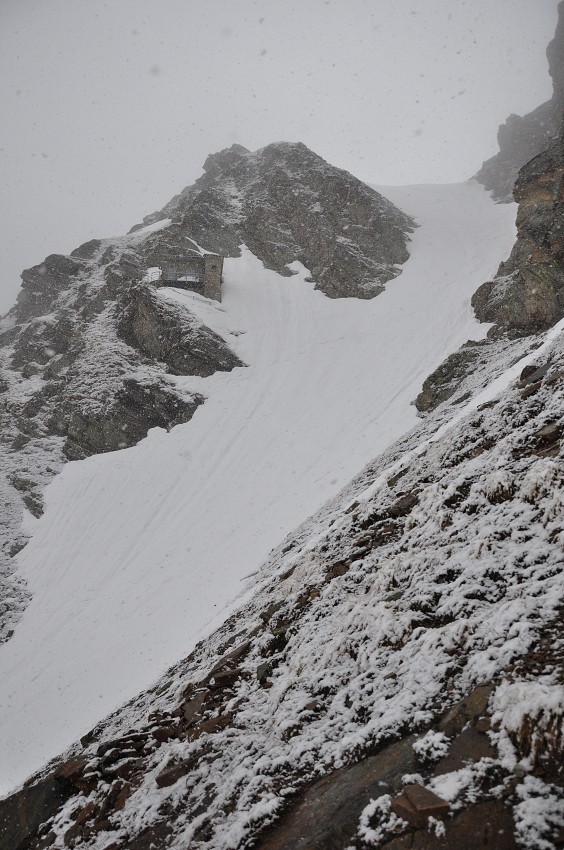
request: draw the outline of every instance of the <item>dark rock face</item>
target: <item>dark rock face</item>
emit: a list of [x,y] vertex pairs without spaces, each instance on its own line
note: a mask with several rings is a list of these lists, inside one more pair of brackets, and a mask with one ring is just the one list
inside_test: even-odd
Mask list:
[[453,819],[445,835],[441,836],[421,830],[393,839],[381,846],[387,850],[451,850],[455,848],[461,850],[518,850],[514,834],[514,825],[510,810],[501,800],[471,806]]
[[513,197],[513,188],[520,168],[530,160],[549,147],[556,141],[561,131],[564,111],[564,2],[558,6],[559,17],[555,36],[547,48],[549,71],[553,81],[553,97],[526,116],[510,115],[505,124],[501,125],[498,132],[499,154],[484,162],[479,172],[475,175],[476,179],[492,192],[495,199],[502,202],[510,202]]
[[64,786],[63,782],[58,781],[51,775],[35,784],[24,787],[19,793],[17,797],[11,797],[0,802],[0,847],[4,850],[24,850],[29,846],[28,840],[36,834],[38,829],[42,823],[50,819],[71,794],[73,789]]
[[399,274],[398,265],[407,261],[406,236],[413,228],[414,222],[383,197],[347,172],[331,166],[302,144],[277,143],[252,153],[237,144],[208,158],[204,166],[205,174],[192,186],[188,187],[159,213],[149,217],[146,222],[170,215],[178,224],[167,235],[171,240],[185,232],[209,249],[226,256],[238,256],[242,242],[268,267],[286,275],[292,274],[287,265],[298,259],[309,269],[318,289],[331,297],[371,298],[381,292],[386,282]]
[[81,264],[61,255],[49,255],[42,263],[22,273],[22,288],[17,300],[16,310],[19,319],[32,315],[39,315],[46,312],[58,295],[67,288],[69,278],[75,278],[81,270]]
[[401,786],[401,775],[415,771],[416,764],[412,746],[418,736],[410,736],[385,748],[378,754],[349,767],[334,772],[315,783],[301,794],[299,800],[257,846],[257,850],[341,850],[348,845],[355,832],[361,812],[370,801],[393,789]]
[[516,336],[538,333],[551,327],[564,316],[564,134],[559,141],[548,150],[536,157],[520,170],[513,194],[519,205],[517,220],[518,237],[508,261],[502,264],[494,280],[482,285],[473,296],[472,304],[480,321],[496,323],[490,334],[497,336],[506,333]]
[[90,454],[95,454],[118,450],[135,444],[146,436],[150,428],[159,427],[168,429],[182,423],[189,421],[199,405],[205,401],[202,395],[193,395],[190,400],[181,399],[163,383],[143,385],[132,379],[125,379],[120,390],[116,394],[110,406],[102,415],[88,415],[88,411],[70,408],[67,429],[67,439],[63,450],[66,457],[70,460],[82,458]]
[[227,347],[222,339],[208,328],[190,319],[190,315],[185,310],[163,300],[151,286],[140,284],[128,290],[123,309],[118,318],[118,333],[127,344],[139,349],[146,356],[164,362],[171,374],[208,376],[217,371],[230,371],[235,367],[244,365]]
[[483,343],[468,341],[464,347],[450,356],[429,376],[425,380],[421,391],[415,401],[415,405],[420,412],[428,412],[434,409],[440,404],[452,396],[461,385],[469,370],[475,362],[479,354],[479,350]]
[[474,177],[491,192],[497,202],[508,203],[513,200],[513,188],[519,171],[522,166],[553,143],[559,129],[559,122],[551,101],[548,101],[524,117],[513,114],[509,116],[505,124],[501,125],[498,132],[498,141],[500,152],[485,162]]

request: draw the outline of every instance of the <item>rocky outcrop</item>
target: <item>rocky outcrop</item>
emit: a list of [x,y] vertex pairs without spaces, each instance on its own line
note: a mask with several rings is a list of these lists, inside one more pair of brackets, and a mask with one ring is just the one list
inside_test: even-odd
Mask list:
[[498,133],[499,153],[485,162],[475,176],[487,189],[491,190],[495,199],[502,202],[510,202],[513,197],[513,189],[519,170],[528,162],[555,142],[561,131],[564,113],[564,2],[558,6],[559,16],[555,37],[547,48],[548,67],[553,83],[553,95],[551,99],[524,117],[512,114],[500,128]]
[[57,297],[69,287],[69,279],[75,278],[83,268],[82,264],[62,255],[49,255],[42,263],[22,273],[22,285],[17,302],[17,312],[18,318],[22,319],[47,313]]
[[189,421],[197,408],[205,400],[203,396],[195,394],[185,399],[181,398],[164,382],[145,384],[126,378],[102,415],[94,415],[90,410],[70,405],[67,411],[66,440],[63,452],[69,460],[78,459],[89,455],[118,450],[135,444],[145,437],[151,428],[160,427],[168,430],[176,425]]
[[348,173],[330,165],[302,144],[277,143],[252,153],[238,144],[209,157],[204,164],[205,174],[175,198],[161,211],[147,218],[147,223],[170,215],[175,223],[166,235],[172,246],[182,246],[184,233],[223,256],[239,256],[239,245],[244,243],[267,267],[285,275],[291,275],[288,265],[298,260],[308,268],[317,288],[330,297],[372,298],[383,290],[385,283],[399,274],[399,266],[407,260],[407,235],[414,227],[413,221],[377,192]]
[[118,333],[123,340],[133,347],[138,349],[146,356],[165,363],[170,373],[180,375],[195,375],[206,377],[217,371],[230,371],[235,367],[244,365],[226,346],[224,340],[211,330],[195,320],[186,310],[163,298],[159,291],[147,284],[139,284],[129,290],[118,319]]
[[[429,412],[448,399],[454,396],[457,390],[463,386],[467,375],[475,366],[485,342],[469,340],[461,349],[448,357],[432,374],[425,379],[421,390],[414,403],[420,412]],[[469,397],[464,395],[460,399],[461,403]]]
[[481,286],[471,300],[477,316],[481,321],[496,323],[489,335],[524,335],[538,333],[551,327],[564,316],[564,134],[559,141],[548,150],[539,155],[521,169],[514,190],[514,196],[519,205],[517,217],[518,238],[508,261],[502,263],[494,280]]
[[50,775],[41,781],[24,788],[19,794],[17,799],[12,798],[4,801],[0,801],[0,847],[4,850],[22,850],[26,847],[28,840],[34,838],[40,825],[54,815],[53,814],[68,798],[72,792],[71,787],[66,794],[63,785]]

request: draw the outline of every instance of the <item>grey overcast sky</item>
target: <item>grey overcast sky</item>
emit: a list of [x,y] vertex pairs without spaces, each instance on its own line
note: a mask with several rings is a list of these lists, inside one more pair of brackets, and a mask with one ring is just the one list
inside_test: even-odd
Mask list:
[[276,140],[302,141],[332,163],[370,182],[393,184],[464,181],[495,151],[497,126],[512,112],[524,114],[551,96],[545,49],[556,24],[558,0],[254,0],[0,0],[0,92],[3,115],[0,137],[2,220],[0,314],[15,301],[21,269],[40,262],[47,253],[67,252],[90,238],[123,233],[199,176],[206,155],[237,142],[253,150]]

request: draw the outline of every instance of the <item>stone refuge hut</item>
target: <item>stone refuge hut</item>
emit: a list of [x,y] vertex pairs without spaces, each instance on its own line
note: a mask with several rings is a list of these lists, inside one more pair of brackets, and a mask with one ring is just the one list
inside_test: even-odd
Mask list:
[[176,252],[172,253],[170,249],[163,252],[155,252],[150,258],[150,265],[162,271],[158,280],[162,285],[175,287],[197,292],[208,298],[221,301],[221,284],[223,265],[223,257],[217,254],[203,250],[199,252]]

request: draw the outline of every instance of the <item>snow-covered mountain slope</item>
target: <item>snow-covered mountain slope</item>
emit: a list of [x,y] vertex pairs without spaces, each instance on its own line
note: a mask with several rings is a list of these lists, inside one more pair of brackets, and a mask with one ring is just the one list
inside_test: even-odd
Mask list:
[[33,597],[10,641],[1,647],[2,713],[0,728],[2,788],[7,791],[124,701],[152,682],[168,666],[191,651],[196,641],[213,630],[254,586],[241,580],[259,569],[273,547],[326,500],[334,496],[364,464],[418,422],[412,402],[426,374],[465,339],[485,333],[472,317],[470,296],[510,250],[514,237],[514,208],[494,205],[478,184],[385,189],[387,195],[418,222],[402,274],[374,301],[328,299],[304,280],[308,273],[297,265],[289,279],[266,269],[249,251],[226,262],[224,299],[221,306],[177,290],[157,290],[161,302],[189,312],[229,344],[246,367],[201,378],[167,375],[180,395],[203,393],[208,399],[187,423],[167,432],[158,428],[134,448],[69,464],[46,490],[46,512],[39,520],[27,519],[32,540],[16,559]]
[[[563,824],[561,776],[563,713],[561,609],[563,532],[564,320],[540,348],[506,371],[437,432],[428,419],[377,460],[279,547],[254,579],[252,598],[156,685],[92,731],[53,769],[22,790],[14,810],[4,815],[12,835],[25,833],[26,816],[34,824],[26,849],[76,847],[91,850],[149,850],[154,847],[201,850],[330,850],[384,848],[391,850],[477,850],[555,850]],[[441,812],[444,823],[405,808],[408,793],[435,792],[426,814]]]
[[4,516],[0,532],[0,643],[10,639],[30,596],[14,568],[13,555],[27,542],[20,525],[24,508],[36,517],[42,515],[42,489],[66,461],[134,445],[153,427],[170,428],[189,419],[206,398],[198,393],[180,393],[169,375],[208,375],[243,365],[229,347],[231,336],[223,340],[182,305],[158,297],[162,283],[147,271],[160,267],[165,278],[183,278],[208,296],[221,300],[220,276],[204,285],[206,256],[213,274],[210,248],[225,256],[240,257],[240,244],[246,243],[267,267],[289,277],[293,274],[288,265],[298,259],[314,273],[316,287],[335,297],[356,296],[369,299],[382,292],[386,282],[396,277],[407,258],[408,235],[415,226],[412,219],[379,193],[350,174],[332,166],[300,143],[275,143],[253,153],[236,146],[208,157],[203,176],[173,199],[162,212],[148,217],[146,225],[134,227],[126,236],[90,240],[66,255],[50,255],[41,263],[22,272],[22,286],[15,306],[0,322],[0,493]]

